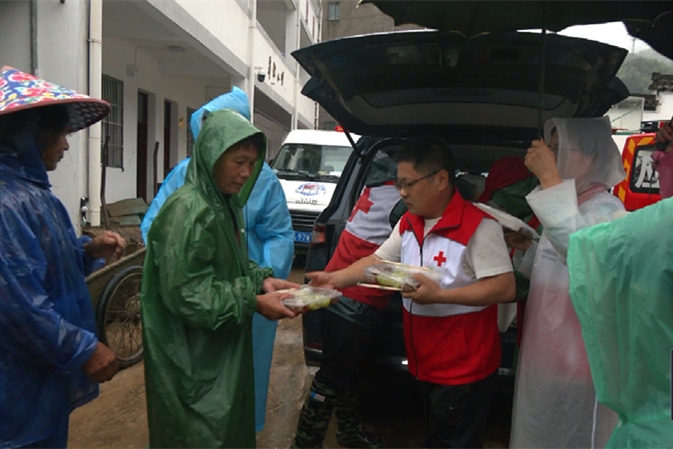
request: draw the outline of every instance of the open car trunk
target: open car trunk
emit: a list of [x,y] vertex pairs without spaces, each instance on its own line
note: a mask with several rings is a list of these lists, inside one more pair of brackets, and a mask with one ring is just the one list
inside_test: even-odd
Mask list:
[[[615,76],[627,53],[624,49],[592,41],[556,35],[547,35],[545,48],[544,95],[539,92],[543,56],[541,35],[532,33],[504,32],[487,34],[468,39],[459,34],[434,31],[408,31],[353,37],[324,42],[295,51],[293,55],[311,76],[301,93],[321,104],[345,129],[363,135],[391,137],[406,137],[419,134],[437,134],[445,137],[453,147],[478,147],[490,155],[485,158],[492,161],[507,154],[497,148],[518,148],[521,155],[538,133],[539,111],[541,106],[543,121],[555,117],[591,117],[603,115],[615,103],[628,96],[628,90]],[[457,158],[466,168],[484,165],[483,156],[455,151]]]

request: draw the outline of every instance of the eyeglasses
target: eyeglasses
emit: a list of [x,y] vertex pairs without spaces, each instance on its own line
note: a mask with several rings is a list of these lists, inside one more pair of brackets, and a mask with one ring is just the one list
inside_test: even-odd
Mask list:
[[399,191],[403,189],[408,192],[411,187],[418,182],[424,179],[426,179],[430,177],[435,175],[441,171],[441,169],[440,169],[422,177],[409,182],[402,181],[398,179],[399,180],[396,180],[394,184],[395,188]]

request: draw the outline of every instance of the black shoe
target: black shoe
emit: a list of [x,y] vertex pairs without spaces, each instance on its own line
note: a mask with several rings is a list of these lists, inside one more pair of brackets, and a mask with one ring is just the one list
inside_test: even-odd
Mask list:
[[341,446],[347,448],[368,448],[372,449],[385,448],[387,447],[385,440],[364,429],[360,429],[352,433],[337,435],[337,443]]

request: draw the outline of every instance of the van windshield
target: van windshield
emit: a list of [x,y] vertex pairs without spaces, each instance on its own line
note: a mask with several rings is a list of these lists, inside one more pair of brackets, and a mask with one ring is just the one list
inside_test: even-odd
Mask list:
[[336,146],[305,144],[284,144],[273,162],[272,167],[279,178],[288,179],[314,179],[329,182],[337,182],[353,149],[349,146]]

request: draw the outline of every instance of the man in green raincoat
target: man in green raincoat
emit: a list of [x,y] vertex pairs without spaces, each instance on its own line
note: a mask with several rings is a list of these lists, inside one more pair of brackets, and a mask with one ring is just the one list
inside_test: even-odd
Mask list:
[[299,285],[269,277],[273,272],[249,262],[245,242],[245,228],[241,211],[263,165],[266,143],[264,135],[239,114],[229,109],[210,113],[199,135],[184,186],[171,195],[159,212],[149,232],[142,287],[146,387],[151,447],[247,448],[255,447],[254,383],[252,349],[252,318],[255,311],[272,320],[295,316],[293,312],[283,306],[281,300],[292,295],[275,291]]

